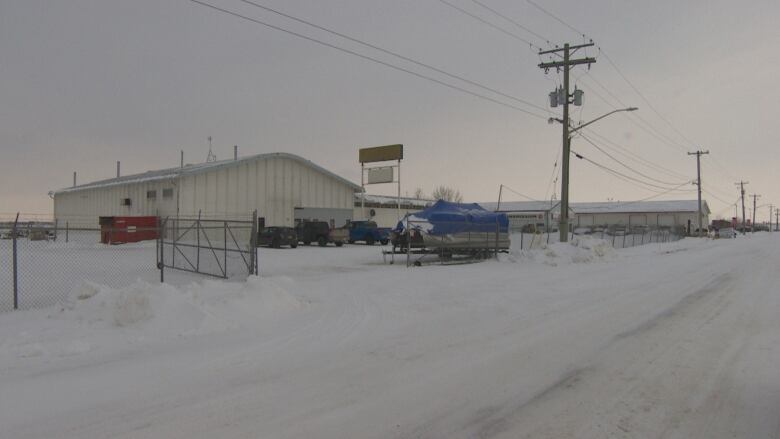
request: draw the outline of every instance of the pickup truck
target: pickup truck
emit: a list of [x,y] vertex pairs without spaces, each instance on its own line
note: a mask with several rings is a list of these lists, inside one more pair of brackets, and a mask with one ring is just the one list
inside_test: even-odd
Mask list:
[[336,246],[341,247],[348,238],[348,234],[346,230],[340,229],[331,229],[329,223],[322,221],[304,221],[295,226],[295,230],[297,235],[297,239],[305,245],[310,245],[313,241],[322,247],[326,246],[329,242],[333,242]]
[[346,227],[349,233],[348,243],[353,243],[357,241],[364,241],[366,245],[372,245],[377,241],[384,245],[388,244],[390,237],[390,228],[379,228],[374,221],[351,221]]

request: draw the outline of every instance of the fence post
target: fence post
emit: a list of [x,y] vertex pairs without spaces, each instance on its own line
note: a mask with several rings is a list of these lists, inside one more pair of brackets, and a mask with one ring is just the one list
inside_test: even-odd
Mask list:
[[496,229],[495,250],[495,257],[498,261],[499,246],[499,243],[500,225],[497,217],[496,219]]
[[200,232],[201,214],[201,210],[199,210],[198,217],[196,225],[197,237],[197,246],[196,251],[197,249],[196,262],[196,271],[199,271],[200,251]]
[[58,219],[55,219],[54,222],[54,240],[56,243],[58,231]]
[[224,261],[223,273],[225,278],[229,277],[228,276],[227,263],[227,255],[228,251],[227,246],[227,235],[228,225],[227,221],[223,221],[223,229],[224,239],[223,243]]
[[[160,251],[159,255],[160,259],[159,265],[160,273],[160,282],[163,283],[164,281],[164,269],[165,265],[164,258],[164,237],[166,234],[166,229],[168,218],[167,216],[165,220],[162,224],[160,235]],[[159,222],[159,217],[158,220]]]
[[251,268],[252,273],[249,274],[259,275],[257,266],[257,245],[256,241],[258,232],[257,227],[257,210],[253,210],[252,219],[253,222],[251,230],[252,235],[250,240],[250,244],[252,247],[250,255],[252,267]]
[[407,244],[407,253],[406,251],[407,258],[407,262],[406,264],[407,268],[409,267],[411,262],[410,260],[411,242],[410,223],[408,217],[407,220],[406,226]]
[[17,213],[12,231],[13,261],[12,260],[13,272],[13,306],[15,310],[18,310],[18,263],[17,240],[17,230],[19,213]]
[[69,241],[69,223],[70,222],[66,221],[65,230],[65,242],[68,243]]

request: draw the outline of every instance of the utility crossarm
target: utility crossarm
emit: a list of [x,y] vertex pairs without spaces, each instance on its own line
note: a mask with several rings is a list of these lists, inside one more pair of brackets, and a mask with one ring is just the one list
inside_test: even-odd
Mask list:
[[[582,48],[595,46],[595,43],[591,42],[579,45],[569,46],[569,50],[576,50]],[[565,50],[564,46],[559,48],[551,49],[543,51],[538,52],[538,55],[542,55],[552,53],[556,53]]]
[[591,57],[588,57],[579,59],[566,61],[554,61],[545,63],[541,63],[537,66],[544,69],[556,68],[560,68],[566,66],[570,66],[584,64],[588,64],[595,63],[596,59]]

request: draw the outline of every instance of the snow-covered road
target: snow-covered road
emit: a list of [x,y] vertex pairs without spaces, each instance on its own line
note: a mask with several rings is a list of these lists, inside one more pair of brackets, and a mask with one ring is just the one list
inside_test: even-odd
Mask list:
[[0,438],[342,438],[765,438],[780,437],[780,234],[765,234],[720,241],[687,239],[676,243],[637,247],[586,259],[559,246],[480,264],[415,268],[382,265],[378,249],[352,245],[339,249],[300,248],[295,250],[263,251],[260,262],[265,276],[243,284],[212,281],[180,288],[139,285],[132,291],[113,291],[92,287],[66,309],[0,314]]

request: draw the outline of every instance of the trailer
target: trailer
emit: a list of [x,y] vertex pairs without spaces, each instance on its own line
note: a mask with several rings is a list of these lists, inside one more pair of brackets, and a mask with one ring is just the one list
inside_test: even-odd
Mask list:
[[[419,265],[434,260],[441,262],[462,262],[484,259],[509,249],[508,219],[506,214],[490,212],[476,204],[455,203],[439,200],[433,206],[418,212],[407,214],[397,225],[392,234],[393,254],[402,253],[407,254],[407,264]],[[413,254],[415,261],[411,261]]]

